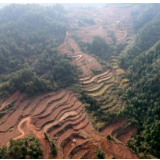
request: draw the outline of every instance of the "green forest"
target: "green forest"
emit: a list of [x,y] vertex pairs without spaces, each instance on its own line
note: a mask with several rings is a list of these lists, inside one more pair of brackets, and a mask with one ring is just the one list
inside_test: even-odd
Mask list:
[[[128,118],[129,122],[136,126],[137,130],[135,136],[128,142],[128,146],[135,150],[139,154],[141,158],[151,158],[151,154],[158,158],[160,155],[159,149],[160,145],[160,140],[159,136],[160,128],[160,100],[159,102],[160,91],[160,32],[159,28],[160,24],[160,19],[159,4],[153,5],[145,10],[146,11],[137,18],[137,26],[138,30],[131,42],[119,56],[119,63],[121,67],[127,70],[127,78],[129,78],[131,82],[129,87],[128,87],[123,95],[123,99],[126,103],[126,107],[123,113]],[[145,22],[142,27],[142,22]]]
[[39,140],[38,140],[32,136],[25,136],[27,137],[15,140],[11,139],[8,146],[4,146],[1,148],[0,149],[0,158],[3,159],[42,159],[43,157],[43,151],[40,145],[40,144]]
[[67,20],[65,17],[65,10],[61,5],[57,4],[50,7],[45,7],[35,4],[29,4],[25,5],[21,4],[14,4],[7,6],[0,10],[0,37],[1,35],[0,44],[0,83],[1,81],[0,90],[0,96],[5,97],[18,90],[32,95],[36,93],[43,92],[60,89],[60,88],[65,87],[71,84],[77,80],[77,70],[76,66],[71,66],[71,58],[67,57],[66,55],[62,55],[55,50],[55,46],[56,47],[63,42],[66,35],[67,26],[68,26]]

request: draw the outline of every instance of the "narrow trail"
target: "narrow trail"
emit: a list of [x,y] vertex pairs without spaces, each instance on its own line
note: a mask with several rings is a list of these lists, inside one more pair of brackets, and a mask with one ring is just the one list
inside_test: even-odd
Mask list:
[[21,127],[23,123],[24,123],[30,118],[29,117],[22,119],[18,125],[18,130],[21,134],[21,135],[13,139],[15,140],[21,138],[23,138],[25,135],[25,133]]
[[[33,133],[35,137],[39,139],[41,144],[44,151],[44,157],[42,158],[46,159],[50,158],[49,157],[50,148],[47,143],[44,136],[44,132],[42,131],[37,131],[33,125],[31,123],[31,117],[25,117],[27,118],[23,118],[19,123],[18,126],[18,130],[21,134],[21,135],[13,139],[15,140],[21,138],[23,138],[25,135],[25,133],[21,127],[22,127],[22,124],[26,122],[26,125],[29,130]],[[9,145],[9,142],[6,144]]]
[[78,60],[83,56],[81,55],[76,55],[76,56],[72,56],[70,57],[75,57],[76,58],[77,57],[77,59],[73,60],[72,63],[77,61]]

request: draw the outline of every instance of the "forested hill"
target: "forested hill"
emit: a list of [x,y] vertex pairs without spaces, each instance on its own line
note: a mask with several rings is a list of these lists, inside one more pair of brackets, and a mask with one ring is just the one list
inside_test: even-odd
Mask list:
[[[158,10],[157,13],[153,19],[151,19],[151,21],[144,23],[142,28],[139,29],[137,34],[135,35],[130,43],[127,47],[123,52],[120,57],[120,62],[121,67],[126,68],[128,68],[133,61],[134,58],[141,53],[148,50],[151,47],[160,39],[160,32],[159,28],[160,22],[160,10]],[[136,25],[137,26],[142,26],[141,21],[147,21],[148,17],[152,17],[150,15],[154,14],[148,8],[147,13],[145,10],[145,14],[142,14],[138,17],[136,18],[141,20],[139,24],[137,19]],[[157,7],[158,5],[160,9],[160,5],[155,3],[154,8],[152,5],[152,9],[153,11],[155,6],[155,10],[157,10]],[[150,6],[149,7],[150,9]],[[144,16],[141,16],[142,15]],[[149,16],[146,16],[147,15]]]
[[[160,28],[159,30],[160,22],[160,10],[156,10],[158,6],[160,9],[160,4],[152,5],[152,10],[157,13],[154,17],[152,12],[151,12],[150,8],[143,13],[143,19],[146,23],[142,26],[141,22],[136,26],[141,26],[137,33],[130,43],[121,54],[119,61],[120,66],[127,70],[127,76],[131,82],[130,86],[123,95],[123,99],[126,103],[126,108],[123,114],[128,117],[129,121],[133,124],[138,128],[137,132],[134,137],[129,141],[128,146],[134,149],[138,153],[140,157],[145,158],[154,158],[150,155],[156,156],[154,157],[160,158],[160,154],[159,150],[160,146],[160,139],[159,135],[160,127],[160,98],[159,100],[160,94]],[[142,18],[141,14],[138,18]]]
[[[66,35],[67,25],[67,20],[65,17],[65,11],[62,6],[57,4],[49,7],[44,7],[40,5],[36,4],[12,4],[7,6],[0,10],[0,76],[0,94],[5,97],[9,93],[16,91],[17,89],[25,92],[34,93],[41,91],[42,92],[67,86],[75,80],[76,74],[75,68],[71,65],[70,60],[67,56],[60,55],[54,48],[58,46],[64,41]],[[61,77],[59,81],[57,79]],[[24,78],[27,76],[29,78]]]
[[1,36],[0,43],[0,56],[2,61],[0,63],[0,73],[5,73],[3,72],[15,70],[21,68],[23,63],[24,58],[33,55],[37,55],[44,52],[42,51],[48,47],[55,47],[63,42],[66,32],[66,23],[65,25],[66,20],[63,14],[63,10],[56,6],[47,8],[34,4],[20,5],[22,4],[14,4],[7,6],[0,10],[0,38]]

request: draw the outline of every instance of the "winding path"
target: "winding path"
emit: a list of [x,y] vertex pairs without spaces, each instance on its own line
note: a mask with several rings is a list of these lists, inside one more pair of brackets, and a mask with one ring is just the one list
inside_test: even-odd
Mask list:
[[[71,62],[74,62],[78,60],[82,57],[82,55],[71,56],[71,57],[75,57],[76,59]],[[76,57],[77,57],[77,58]]]
[[[27,118],[23,118],[19,123],[18,126],[18,130],[21,134],[21,135],[13,139],[15,140],[21,138],[23,138],[25,135],[25,133],[21,127],[22,127],[22,124],[26,122],[26,125],[29,130],[33,132],[31,133],[33,133],[35,137],[39,139],[41,144],[44,151],[44,159],[48,159],[49,157],[50,148],[49,145],[45,139],[44,134],[44,132],[42,131],[37,131],[35,127],[30,123],[31,121],[31,117],[25,117]],[[7,146],[9,143],[8,141]]]

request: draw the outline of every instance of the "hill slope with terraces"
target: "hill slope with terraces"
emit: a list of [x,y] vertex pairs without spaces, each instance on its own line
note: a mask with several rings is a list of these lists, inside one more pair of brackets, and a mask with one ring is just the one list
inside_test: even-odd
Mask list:
[[[124,144],[120,144],[115,141],[108,143],[106,137],[107,131],[100,133],[94,129],[91,123],[83,105],[77,98],[75,93],[69,89],[65,89],[58,92],[53,92],[49,93],[33,98],[28,98],[23,94],[17,94],[15,99],[13,100],[10,98],[7,103],[14,103],[13,107],[7,110],[6,116],[2,117],[0,120],[0,132],[1,146],[7,144],[11,138],[18,139],[31,134],[40,140],[41,145],[44,151],[44,158],[49,158],[50,151],[50,147],[44,136],[45,131],[56,145],[57,149],[57,154],[56,158],[81,158],[84,152],[86,152],[86,158],[94,158],[94,154],[99,147],[104,148],[104,145],[109,147],[108,149],[104,149],[106,156],[104,157],[109,158],[113,157],[120,158],[137,158]],[[118,146],[120,154],[118,154],[111,149]],[[0,112],[5,114],[5,106]],[[77,143],[73,143],[73,139],[75,139]],[[79,148],[78,150],[75,148]]]
[[[149,85],[154,84],[150,80],[155,68],[158,70],[158,59],[159,41],[151,47],[147,53],[142,53],[138,60],[134,60],[131,66],[132,57],[131,53],[135,50],[133,44],[136,44],[136,40],[143,43],[140,39],[144,32],[143,27],[136,35],[132,24],[139,13],[147,12],[147,9],[140,4],[121,5],[121,4],[105,6],[102,8],[71,8],[66,10],[61,6],[57,4],[47,11],[47,7],[44,9],[47,22],[46,28],[42,30],[34,30],[35,34],[38,38],[39,42],[31,45],[23,44],[16,39],[16,46],[12,42],[9,49],[3,40],[4,46],[0,46],[0,52],[1,62],[5,61],[5,54],[10,57],[9,66],[1,63],[0,67],[6,67],[6,73],[0,74],[0,113],[0,148],[4,145],[11,146],[12,140],[19,140],[30,135],[38,139],[43,150],[43,158],[72,159],[78,159],[83,158],[96,159],[100,150],[106,159],[116,158],[121,159],[133,159],[147,156],[158,155],[155,150],[157,143],[152,142],[151,136],[144,136],[145,141],[150,141],[138,148],[139,141],[137,134],[137,130],[139,131],[138,123],[142,123],[137,116],[139,113],[143,116],[144,111],[135,107],[141,104],[146,104],[146,101],[136,99],[143,98],[144,94],[136,96],[135,87],[140,87],[145,79],[141,79],[138,84],[132,87],[133,79],[140,77],[140,73],[145,74],[144,72],[135,72],[135,77],[129,74],[130,71],[134,72],[135,64],[141,69],[152,70],[151,75],[145,77]],[[154,133],[149,130],[149,122],[145,128],[145,133],[152,135],[157,132],[159,125],[158,117],[156,115],[156,123],[152,127]],[[42,13],[39,9],[42,7],[32,5],[31,10],[35,7],[37,9],[35,14],[41,18],[32,17],[38,21],[33,21],[41,24]],[[145,63],[150,63],[150,57],[153,62],[150,67],[139,65],[139,61],[143,62],[145,56],[149,57]],[[150,27],[151,25],[158,26],[158,18],[147,25],[144,28]],[[154,153],[149,152],[149,142],[155,147]],[[37,41],[31,34],[28,38],[28,42]],[[30,54],[22,49],[23,47],[29,51],[35,50],[36,53]],[[151,98],[149,104],[157,106],[159,103],[154,104]],[[99,40],[105,41],[104,46],[99,44]],[[42,42],[45,36],[45,31],[49,38]],[[157,76],[153,76],[155,84],[158,80]],[[93,52],[94,45],[100,48]],[[152,113],[159,113],[159,107]],[[51,16],[54,22],[48,23]],[[6,31],[6,38],[12,40],[9,36]],[[143,135],[143,130],[140,135],[142,143]],[[96,43],[93,43],[95,37],[98,37]],[[157,87],[153,87],[151,92],[155,91]],[[150,34],[151,30],[149,28],[147,34]],[[20,39],[25,38],[22,33]],[[146,51],[141,48],[137,51]],[[124,58],[127,54],[128,61]],[[159,33],[155,26],[155,32]],[[20,52],[24,53],[17,57]],[[48,34],[49,30],[53,34]],[[15,52],[12,54],[11,49]],[[150,55],[154,52],[154,56]],[[140,16],[140,19],[145,17]],[[17,47],[20,43],[20,48]],[[135,99],[131,96],[134,95]]]

